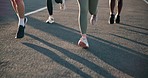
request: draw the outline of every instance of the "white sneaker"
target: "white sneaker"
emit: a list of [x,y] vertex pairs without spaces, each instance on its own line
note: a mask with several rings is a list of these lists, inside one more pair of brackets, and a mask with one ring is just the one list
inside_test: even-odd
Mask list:
[[54,22],[54,18],[51,16],[50,15],[46,21],[46,23],[53,23]]
[[97,15],[91,15],[90,22],[90,24],[95,25],[95,24],[97,21]]
[[88,38],[82,38],[82,36],[78,42],[78,45],[83,48],[88,48],[89,46],[87,39]]
[[62,4],[60,4],[60,10],[65,10],[66,9],[65,0],[62,0]]

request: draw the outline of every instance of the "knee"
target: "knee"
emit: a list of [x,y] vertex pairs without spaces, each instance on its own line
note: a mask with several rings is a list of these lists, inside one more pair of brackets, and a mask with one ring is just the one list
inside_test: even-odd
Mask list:
[[88,11],[89,10],[84,7],[80,7],[80,12],[83,14],[87,13]]

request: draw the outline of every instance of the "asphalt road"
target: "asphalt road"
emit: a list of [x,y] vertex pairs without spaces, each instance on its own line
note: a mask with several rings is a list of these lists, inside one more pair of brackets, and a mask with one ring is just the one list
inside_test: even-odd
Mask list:
[[[91,48],[85,49],[80,48],[82,47],[77,46],[77,42],[80,37],[79,33],[78,20],[78,8],[76,0],[66,0],[66,10],[64,11],[59,10],[59,5],[55,4],[54,7],[54,12],[55,24],[46,24],[45,22],[48,17],[47,9],[42,10],[42,11],[31,14],[26,16],[28,18],[28,22],[26,26],[25,35],[24,39],[15,39],[15,34],[17,30],[17,18],[10,4],[9,0],[1,0],[0,3],[0,64],[0,78],[148,78],[148,17],[148,4],[142,0],[124,0],[124,4],[121,16],[121,24],[114,24],[112,25],[108,24],[109,12],[108,4],[108,0],[99,0],[98,11],[98,21],[96,25],[92,27],[89,23],[87,34],[88,32],[88,40]],[[26,13],[31,13],[29,12],[35,11],[41,8],[46,7],[46,0],[24,0],[26,7]],[[88,19],[89,21],[90,14]]]

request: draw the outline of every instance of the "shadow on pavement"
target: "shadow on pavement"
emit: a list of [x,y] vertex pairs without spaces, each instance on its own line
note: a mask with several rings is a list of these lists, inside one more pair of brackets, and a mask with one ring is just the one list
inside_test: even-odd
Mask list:
[[148,31],[148,29],[146,28],[144,28],[132,25],[121,23],[119,24],[122,25],[129,27],[140,29]]
[[130,41],[138,44],[141,45],[148,47],[148,44],[143,43],[141,42],[135,41],[131,39],[123,37],[119,35],[114,34],[110,34],[110,35],[118,37],[123,39],[128,40]]
[[[112,76],[112,75],[102,68],[98,66],[92,62],[85,59],[75,54],[74,54],[71,52],[67,50],[57,46],[53,44],[47,42],[33,35],[27,34],[26,35],[36,40],[40,41],[40,42],[45,44],[46,45],[59,51],[71,59],[72,59],[76,61],[81,63],[91,69],[97,73],[102,75],[107,78],[116,78]],[[50,51],[48,52],[47,50],[45,53],[45,50],[39,48],[42,48],[38,46],[38,48],[35,44],[33,47],[33,44],[27,43],[22,43],[25,44],[27,46],[32,48],[40,52],[56,61],[58,63],[70,69],[81,76],[85,78],[92,78],[86,74],[85,74],[80,70],[69,63],[64,63],[67,61],[60,60],[60,57],[58,55],[49,53]]]
[[[89,35],[88,39],[90,44],[90,48],[86,50],[88,51],[102,60],[108,64],[129,75],[138,78],[144,78],[148,77],[148,73],[147,75],[148,69],[148,59],[147,55],[144,55],[137,52],[128,48],[126,48],[118,44],[115,44],[111,42]],[[74,42],[74,44],[77,44],[77,40],[79,39],[79,35],[78,32],[72,29],[72,30],[62,25],[56,23],[52,24],[46,24],[42,21],[40,21],[36,19],[29,17],[30,21],[32,21],[27,23],[36,29],[38,29],[42,31],[50,34],[64,40],[65,41],[70,42]],[[48,50],[44,48],[39,47],[39,46],[27,43],[23,43],[26,45],[33,48],[38,50],[40,52],[48,52]],[[72,55],[68,51],[54,45],[48,43],[48,46],[56,48],[60,50],[66,55]],[[74,59],[77,60],[79,62],[85,61],[84,63],[89,61],[83,59],[78,56],[75,55],[75,57],[79,57],[79,59]],[[27,34],[28,35],[31,37],[33,37],[38,40],[43,42],[43,40],[41,40],[38,38],[31,35]],[[105,77],[107,76],[108,78],[108,74],[104,73],[99,73]],[[73,56],[69,56],[70,58],[74,58],[74,54]],[[98,67],[101,70],[97,69],[100,71],[102,71],[102,68]],[[39,49],[37,48],[41,48],[41,50]],[[59,59],[61,58],[56,57]],[[94,65],[95,66],[93,63],[92,66]],[[89,64],[88,67],[90,66],[91,67]],[[50,54],[45,54],[48,55]],[[51,52],[50,50],[49,52]],[[52,57],[51,55],[50,57]],[[95,69],[94,71],[96,71]]]
[[[139,31],[127,28],[123,27],[119,27],[121,28],[128,31],[139,33],[147,36],[148,34],[148,33],[146,33]],[[148,31],[148,30],[144,29],[147,31]]]
[[85,78],[89,77],[87,78],[91,78],[89,75],[83,72],[75,66],[69,63],[63,59],[55,53],[51,51],[50,50],[39,46],[34,44],[26,43],[22,43],[25,45],[43,54],[49,57],[56,62],[61,65],[73,71],[83,77]]

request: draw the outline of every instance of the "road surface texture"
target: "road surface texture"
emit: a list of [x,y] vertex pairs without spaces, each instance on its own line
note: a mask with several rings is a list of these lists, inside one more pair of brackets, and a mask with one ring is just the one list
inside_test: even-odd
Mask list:
[[[87,49],[83,49],[76,45],[80,37],[79,33],[78,20],[78,6],[76,0],[66,0],[66,10],[64,11],[59,10],[59,5],[54,4],[54,13],[55,23],[51,24],[46,24],[45,22],[48,17],[48,13],[46,7],[46,0],[25,0],[26,10],[26,14],[31,13],[25,16],[28,18],[28,22],[26,26],[25,35],[23,39],[14,39],[17,29],[17,22],[18,20],[13,10],[9,0],[1,0],[0,3],[0,64],[0,78],[148,78],[148,5],[146,1],[140,0],[124,0],[123,9],[121,15],[121,24],[111,24],[113,25],[108,24],[109,12],[108,0],[99,0],[98,11],[98,19],[97,24],[93,26],[89,24],[87,33],[88,35],[88,40],[91,47]],[[39,12],[35,12],[35,11],[42,8],[45,8]],[[89,21],[90,14],[88,19]]]

